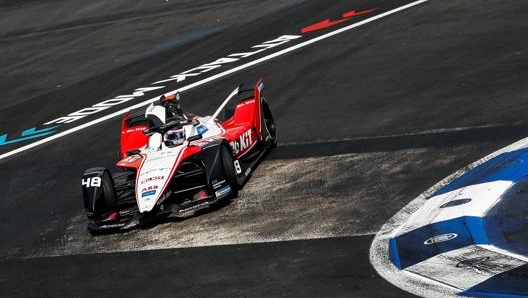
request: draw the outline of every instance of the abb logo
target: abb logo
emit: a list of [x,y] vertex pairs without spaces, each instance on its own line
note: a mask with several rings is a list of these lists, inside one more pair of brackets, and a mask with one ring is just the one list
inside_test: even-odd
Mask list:
[[154,190],[158,189],[158,186],[156,185],[152,185],[154,186],[150,186],[143,188],[144,189],[140,192],[145,192],[150,190]]

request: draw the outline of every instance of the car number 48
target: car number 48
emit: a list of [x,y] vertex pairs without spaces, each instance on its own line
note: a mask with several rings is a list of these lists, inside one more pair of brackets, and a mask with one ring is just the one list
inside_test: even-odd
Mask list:
[[82,186],[89,187],[100,187],[102,182],[100,177],[92,177],[94,178],[90,178],[84,179],[82,181]]

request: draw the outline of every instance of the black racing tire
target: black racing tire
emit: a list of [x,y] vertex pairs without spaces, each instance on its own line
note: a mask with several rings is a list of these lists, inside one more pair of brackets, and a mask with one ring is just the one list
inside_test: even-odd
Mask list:
[[104,196],[104,201],[106,208],[107,206],[107,211],[118,211],[117,204],[117,199],[114,186],[114,182],[111,175],[108,171],[105,171],[105,175],[103,175],[102,181]]
[[117,211],[117,200],[115,191],[113,178],[108,170],[103,168],[92,168],[85,171],[85,173],[92,173],[97,172],[102,173],[97,176],[101,179],[101,185],[97,191],[86,193],[84,194],[85,206],[91,214],[92,219],[98,219],[110,212]]
[[221,146],[221,153],[220,151],[225,177],[227,182],[231,188],[234,196],[238,196],[238,192],[242,187],[242,183],[237,176],[234,163],[234,159],[230,149],[227,144],[223,143]]
[[262,97],[262,112],[263,122],[268,135],[270,136],[270,140],[268,144],[268,148],[273,148],[277,146],[277,133],[275,123],[269,105],[266,100]]

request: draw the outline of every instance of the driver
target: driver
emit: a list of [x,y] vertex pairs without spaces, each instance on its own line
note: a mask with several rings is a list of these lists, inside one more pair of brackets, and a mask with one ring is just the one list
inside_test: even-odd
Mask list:
[[175,146],[182,145],[185,140],[185,130],[182,128],[174,130],[172,130],[168,131],[165,136],[165,144],[170,147]]

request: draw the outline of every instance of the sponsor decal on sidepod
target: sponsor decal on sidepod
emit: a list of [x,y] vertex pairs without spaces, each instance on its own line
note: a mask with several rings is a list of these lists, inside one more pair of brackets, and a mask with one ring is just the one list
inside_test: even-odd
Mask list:
[[149,190],[151,191],[142,192],[141,196],[143,199],[143,197],[155,195],[156,191],[157,190]]
[[252,132],[251,129],[243,133],[239,138],[234,141],[230,142],[230,146],[232,147],[233,151],[234,154],[238,154],[240,152],[245,150],[251,146],[253,145],[253,143]]
[[231,188],[230,186],[226,186],[222,188],[215,192],[216,197],[219,198],[228,194],[231,192]]

